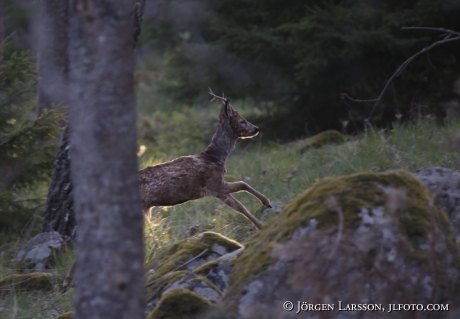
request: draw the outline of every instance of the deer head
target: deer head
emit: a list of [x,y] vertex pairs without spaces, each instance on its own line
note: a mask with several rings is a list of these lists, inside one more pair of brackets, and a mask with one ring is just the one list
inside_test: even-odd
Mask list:
[[234,135],[238,138],[243,139],[255,137],[259,132],[259,128],[249,122],[245,119],[234,109],[230,103],[229,99],[224,97],[225,96],[220,97],[214,94],[209,87],[209,94],[213,97],[211,101],[218,100],[222,102],[222,104],[219,116],[219,123],[223,124],[225,123],[232,131]]

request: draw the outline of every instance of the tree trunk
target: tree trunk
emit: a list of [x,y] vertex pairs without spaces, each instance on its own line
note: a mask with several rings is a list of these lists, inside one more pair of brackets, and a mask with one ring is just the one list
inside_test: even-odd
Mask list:
[[132,2],[121,0],[106,1],[94,0],[70,0],[69,56],[70,60],[70,108],[71,174],[76,216],[78,226],[76,270],[76,318],[143,318],[143,248],[142,241],[143,219],[137,172],[135,120],[136,116],[133,77],[134,68]]
[[[5,35],[4,32],[4,17],[2,13],[1,12],[4,12],[4,6],[2,2],[0,2],[0,43],[2,43],[4,40]],[[0,66],[3,62],[3,48],[4,47],[0,46]]]
[[72,195],[72,185],[70,175],[69,142],[69,128],[67,125],[62,136],[62,140],[55,163],[55,170],[49,190],[43,224],[42,232],[52,231],[56,231],[65,236],[75,239],[76,227],[73,198]]
[[[58,232],[62,235],[75,239],[76,230],[75,217],[73,206],[72,190],[73,186],[70,176],[70,165],[68,137],[68,127],[66,126],[55,164],[55,168],[48,194],[47,201],[42,228],[44,232],[53,230]],[[68,80],[68,57],[65,58],[59,57],[55,60],[58,65],[53,66],[53,55],[57,55],[59,50],[67,56],[68,37],[67,33],[68,29],[68,20],[63,21],[61,17],[52,23],[48,21],[41,21],[46,25],[41,29],[46,33],[53,34],[54,37],[43,35],[44,40],[47,45],[41,45],[39,63],[40,78],[39,83],[39,112],[41,112],[46,108],[51,107],[51,103],[59,103],[59,96],[52,97],[44,92],[57,92],[53,89],[46,89],[47,86],[53,86],[52,75],[61,70],[66,84]],[[54,18],[53,10],[56,10],[55,14],[68,17],[68,1],[61,2],[52,0],[43,0],[42,20]],[[134,38],[133,46],[135,46],[141,29],[145,4],[145,0],[136,0],[134,4],[133,16],[134,26],[133,36]],[[54,46],[56,49],[50,49],[46,46]],[[48,67],[54,72],[46,72]],[[58,35],[59,32],[64,32],[65,35]],[[64,42],[60,43],[56,43],[59,39]],[[62,101],[68,101],[67,97]]]
[[67,49],[68,45],[68,1],[42,0],[41,17],[39,39],[38,65],[39,73],[38,98],[38,115],[41,115],[45,109],[51,108],[52,104],[67,104],[68,100],[67,92],[68,70],[69,67]]
[[[37,110],[39,115],[46,109],[52,108],[52,104],[68,104],[68,82],[69,64],[67,51],[68,47],[68,1],[41,0],[38,64],[39,77]],[[73,210],[72,185],[70,179],[70,167],[68,137],[69,133],[67,126],[62,136],[61,145],[55,163],[55,169],[49,190],[42,228],[43,231],[56,231],[65,236],[73,237],[75,233],[75,219]]]
[[137,44],[138,38],[141,32],[141,28],[142,26],[145,3],[146,0],[136,0],[135,2],[133,14],[134,28],[133,36],[134,38],[134,46]]

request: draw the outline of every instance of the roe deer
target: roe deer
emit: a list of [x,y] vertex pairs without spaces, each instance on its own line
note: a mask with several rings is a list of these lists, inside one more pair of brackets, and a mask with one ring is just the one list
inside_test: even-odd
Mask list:
[[[226,204],[249,219],[259,230],[263,224],[247,210],[244,205],[230,194],[242,191],[250,193],[261,201],[264,206],[271,207],[269,199],[244,182],[224,182],[224,176],[226,172],[225,163],[226,159],[233,150],[238,139],[252,138],[259,133],[259,129],[244,119],[231,105],[229,99],[217,96],[209,88],[209,92],[213,97],[211,101],[220,100],[222,104],[219,115],[219,124],[210,144],[201,154],[180,157],[169,162],[147,167],[139,171],[140,188],[143,201],[144,217],[150,219],[150,208],[156,206],[172,206],[207,196],[215,196]],[[65,279],[62,287],[64,292],[69,287],[72,281],[75,267],[75,261]]]
[[259,129],[247,121],[234,110],[228,99],[214,95],[210,89],[209,93],[214,97],[211,101],[218,99],[223,103],[219,115],[219,124],[210,144],[202,153],[190,156],[184,156],[162,164],[147,167],[139,171],[140,188],[144,204],[144,213],[148,219],[150,207],[157,206],[171,206],[207,196],[213,196],[218,198],[226,204],[249,219],[259,229],[263,225],[238,201],[230,193],[245,191],[256,197],[266,206],[270,206],[269,200],[263,195],[244,182],[224,182],[224,176],[226,172],[225,161],[234,148],[237,139],[252,138],[258,134]]

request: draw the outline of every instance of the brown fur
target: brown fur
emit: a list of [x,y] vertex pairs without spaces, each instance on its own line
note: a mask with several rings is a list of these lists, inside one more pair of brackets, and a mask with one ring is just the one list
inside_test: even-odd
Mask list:
[[[263,205],[270,207],[270,201],[262,194],[244,182],[224,182],[224,176],[226,172],[225,161],[234,148],[237,139],[251,138],[257,135],[259,131],[257,127],[247,121],[234,110],[228,99],[214,95],[210,89],[213,100],[218,99],[222,104],[219,115],[219,124],[210,144],[201,154],[180,157],[169,162],[147,167],[139,171],[140,188],[143,201],[144,216],[150,220],[150,208],[156,206],[172,206],[207,196],[213,196],[220,199],[226,204],[249,219],[257,228],[261,229],[262,223],[247,210],[244,205],[230,194],[235,192],[246,191],[259,199]],[[63,291],[67,290],[72,281],[75,264],[74,263],[68,273],[63,284]]]
[[213,196],[219,198],[225,203],[251,220],[258,229],[263,225],[238,201],[230,194],[235,192],[244,191],[248,192],[259,199],[266,206],[270,206],[269,200],[244,182],[229,183],[224,181],[225,170],[225,160],[234,148],[237,139],[244,138],[252,138],[258,134],[259,129],[247,121],[234,110],[228,99],[218,97],[210,92],[214,97],[222,101],[222,105],[219,116],[219,125],[210,145],[200,154],[181,157],[169,162],[145,168],[139,172],[140,185],[144,206],[144,213],[148,219],[150,208],[154,206],[171,206],[207,196]]

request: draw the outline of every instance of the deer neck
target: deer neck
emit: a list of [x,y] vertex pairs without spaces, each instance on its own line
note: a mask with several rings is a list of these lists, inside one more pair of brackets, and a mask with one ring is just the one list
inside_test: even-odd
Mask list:
[[219,126],[216,132],[213,137],[211,142],[204,152],[205,153],[213,157],[218,161],[224,163],[226,159],[232,151],[234,149],[237,138],[230,129],[230,128]]

